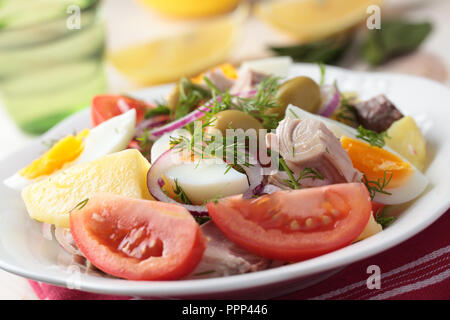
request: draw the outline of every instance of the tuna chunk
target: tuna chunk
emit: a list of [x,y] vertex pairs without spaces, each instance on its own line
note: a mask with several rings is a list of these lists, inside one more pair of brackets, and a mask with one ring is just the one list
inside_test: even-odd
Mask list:
[[390,127],[392,123],[402,118],[403,114],[395,107],[391,101],[387,99],[385,95],[379,95],[369,100],[355,104],[354,107],[357,113],[358,120],[364,128],[380,133],[386,130]]
[[[293,173],[295,177],[299,177],[300,173],[306,168],[313,169],[323,176],[323,180],[310,178],[301,180],[300,184],[305,187],[317,187],[323,185],[351,182],[360,182],[362,177],[361,173],[353,167],[350,157],[342,147],[339,141],[323,122],[315,119],[285,119],[279,123],[279,125],[276,130],[276,134],[270,133],[266,136],[266,140],[268,146],[279,153]],[[279,172],[270,178],[270,182],[282,188],[283,181],[288,175],[284,172]]]
[[225,91],[230,89],[235,83],[236,81],[233,80],[226,77],[222,71],[222,70],[216,68],[205,73],[205,75],[214,85],[216,87],[221,91]]
[[249,69],[245,69],[239,76],[238,78],[231,88],[230,91],[231,94],[245,93],[250,91],[254,89],[267,75],[262,73],[253,71]]
[[210,221],[201,226],[202,232],[209,241],[201,261],[197,267],[188,278],[193,279],[215,277],[225,276],[263,270],[272,266],[272,261],[258,256],[248,252],[235,245],[232,241],[225,237],[221,231]]

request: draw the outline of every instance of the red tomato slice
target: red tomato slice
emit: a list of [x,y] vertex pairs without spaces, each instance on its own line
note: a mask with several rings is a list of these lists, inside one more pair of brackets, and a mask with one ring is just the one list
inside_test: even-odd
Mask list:
[[254,199],[244,199],[240,196],[235,196],[223,199],[215,203],[211,202],[207,204],[208,211],[213,221],[223,233],[238,245],[258,255],[271,259],[277,259],[287,261],[298,261],[317,256],[336,250],[350,244],[358,237],[365,227],[371,214],[371,201],[366,187],[360,183],[348,183],[308,189],[277,192]]
[[70,226],[73,237],[81,252],[99,269],[114,276],[131,280],[166,280],[177,279],[187,275],[194,270],[201,259],[206,246],[206,240],[200,230],[199,226],[189,212],[181,206],[155,201],[142,200],[107,194],[98,194],[88,200],[84,208],[74,211],[70,215]]
[[[154,109],[154,106],[143,101],[131,98],[126,96],[116,95],[97,95],[92,99],[91,115],[92,125],[95,126],[111,118],[121,114],[131,109],[136,109],[137,123],[140,123],[144,118],[145,112],[150,109]],[[123,99],[127,105],[121,107],[118,103],[119,99]]]

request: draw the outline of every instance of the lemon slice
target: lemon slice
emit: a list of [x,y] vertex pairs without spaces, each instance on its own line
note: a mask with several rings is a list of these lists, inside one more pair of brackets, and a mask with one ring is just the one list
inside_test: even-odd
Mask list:
[[290,0],[280,1],[263,2],[256,5],[255,9],[255,13],[258,17],[281,31],[285,32],[303,41],[312,41],[322,39],[341,32],[359,23],[368,18],[367,8],[372,5],[381,5],[384,0],[298,0],[296,1]]
[[240,0],[164,0],[138,0],[143,4],[157,10],[162,13],[171,17],[178,18],[199,18],[219,14],[230,11],[237,6]]
[[118,70],[132,81],[139,85],[152,85],[174,81],[184,76],[193,76],[210,67],[218,64],[225,60],[236,41],[241,25],[248,13],[248,6],[240,6],[233,14],[194,26],[191,30],[182,34],[155,40],[150,42],[131,46],[111,53],[109,59]]

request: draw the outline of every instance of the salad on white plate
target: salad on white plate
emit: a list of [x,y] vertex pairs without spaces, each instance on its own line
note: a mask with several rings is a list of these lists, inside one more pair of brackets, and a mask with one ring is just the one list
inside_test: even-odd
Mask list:
[[47,152],[4,181],[7,186],[20,192],[30,217],[42,223],[44,234],[54,232],[58,242],[78,262],[97,274],[132,280],[167,280],[211,278],[258,271],[306,260],[343,248],[380,232],[395,220],[388,211],[421,196],[429,182],[422,172],[425,168],[426,141],[414,119],[404,114],[383,94],[364,101],[352,92],[342,92],[337,82],[325,83],[325,66],[319,65],[323,78],[318,82],[306,76],[287,77],[292,63],[289,58],[279,57],[246,62],[238,69],[230,64],[223,64],[195,77],[181,79],[164,101],[149,102],[122,95],[102,95],[94,97],[91,108],[92,129],[85,129],[56,141]]

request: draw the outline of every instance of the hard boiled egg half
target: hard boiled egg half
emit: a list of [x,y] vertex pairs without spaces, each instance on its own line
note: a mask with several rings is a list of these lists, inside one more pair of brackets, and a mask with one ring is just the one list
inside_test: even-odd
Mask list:
[[86,129],[75,135],[69,135],[58,141],[46,152],[40,157],[24,168],[15,173],[14,175],[4,180],[5,185],[11,188],[19,191],[28,185],[71,165],[92,161],[106,155],[125,149],[135,135],[136,115],[135,109],[131,109],[125,113],[107,120],[91,130]]
[[375,193],[374,201],[388,205],[392,205],[404,203],[414,199],[423,193],[428,184],[428,180],[422,173],[403,157],[388,147],[379,148],[371,145],[357,138],[357,133],[355,129],[331,119],[309,113],[295,106],[289,105],[286,111],[286,118],[313,118],[322,121],[335,135],[340,140],[343,147],[349,155],[354,167],[364,174],[367,179],[368,185],[378,189],[377,183],[381,186],[385,183],[387,183],[382,189],[385,193],[379,192]]

